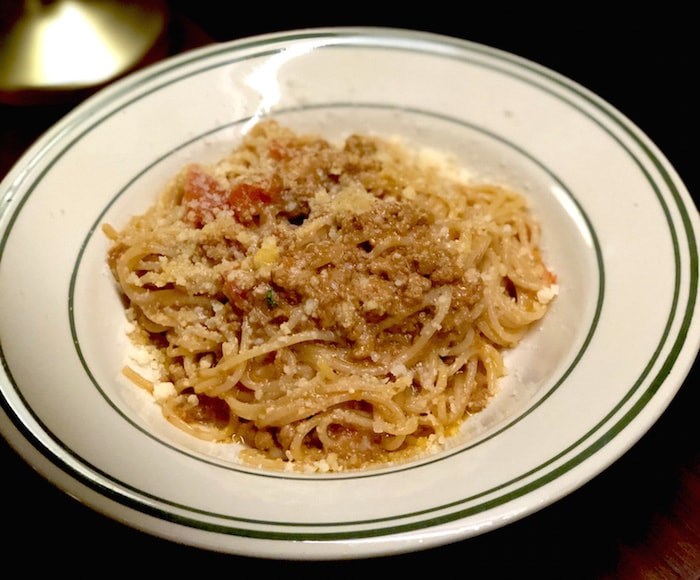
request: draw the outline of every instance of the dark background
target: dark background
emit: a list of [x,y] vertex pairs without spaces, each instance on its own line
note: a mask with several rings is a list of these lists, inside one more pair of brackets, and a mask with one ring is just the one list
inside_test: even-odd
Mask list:
[[[2,550],[6,560],[34,569],[42,562],[55,571],[132,573],[149,569],[162,574],[188,570],[207,578],[213,575],[267,574],[362,575],[376,573],[399,575],[399,571],[425,567],[430,575],[487,578],[700,578],[700,440],[698,433],[700,401],[695,368],[664,415],[632,449],[606,471],[559,502],[508,526],[456,544],[401,556],[344,562],[276,562],[230,556],[178,545],[137,532],[88,509],[41,479],[0,440],[0,485],[5,499],[2,523],[5,533]],[[329,4],[317,9],[304,4],[277,6],[236,4],[203,0],[173,2],[171,52],[187,49],[193,35],[197,42],[230,40],[260,33],[320,26],[351,25],[387,26],[442,33],[509,51],[553,69],[600,95],[635,123],[660,147],[679,173],[695,200],[698,189],[698,47],[691,12],[611,21],[606,11],[584,21],[572,5],[567,14],[554,11],[527,18],[500,5],[487,16],[475,14],[471,5],[424,5],[413,9],[400,5],[382,13],[380,4],[366,7]],[[64,105],[33,108],[0,105],[0,177],[15,160],[1,149],[5,142],[28,144],[75,104]]]

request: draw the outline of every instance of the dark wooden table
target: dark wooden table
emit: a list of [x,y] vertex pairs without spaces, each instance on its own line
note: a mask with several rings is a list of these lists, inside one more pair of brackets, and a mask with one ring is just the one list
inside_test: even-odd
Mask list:
[[[431,574],[483,578],[597,578],[700,579],[700,445],[698,411],[697,365],[663,416],[631,450],[602,474],[559,502],[508,526],[456,544],[399,556],[344,562],[296,562],[264,561],[209,552],[175,544],[144,534],[92,511],[46,482],[0,439],[0,485],[4,501],[2,516],[4,569],[30,570],[44,562],[51,572],[132,573],[149,570],[167,574],[188,570],[210,577],[225,574],[235,576],[250,568],[256,574],[311,573],[317,577],[340,574],[355,576],[424,568]],[[305,17],[291,11],[238,20],[227,15],[226,3],[203,0],[196,2],[173,2],[173,18],[168,54],[205,44],[275,30],[328,25],[376,25],[420,29],[449,34],[513,52],[561,72],[602,96],[644,130],[665,153],[695,197],[698,190],[698,106],[693,78],[696,74],[697,50],[685,16],[653,26],[628,26],[622,33],[617,26],[594,26],[569,22],[564,26],[491,27],[465,18],[446,24],[431,24],[422,13],[405,13],[394,19]],[[62,104],[25,106],[0,105],[0,177],[4,176],[29,145],[45,130],[77,104],[79,98]]]

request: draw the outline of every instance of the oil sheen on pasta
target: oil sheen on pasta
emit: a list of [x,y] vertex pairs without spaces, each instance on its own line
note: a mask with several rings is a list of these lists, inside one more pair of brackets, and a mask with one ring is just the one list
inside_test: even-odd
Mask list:
[[410,149],[398,140],[357,134],[337,145],[316,135],[299,134],[271,119],[255,126],[232,153],[212,166],[189,164],[169,183],[153,207],[120,230],[104,225],[111,244],[107,260],[125,300],[132,342],[148,355],[151,377],[132,364],[123,373],[154,395],[167,419],[196,438],[243,444],[242,460],[252,465],[309,472],[354,470],[404,461],[440,448],[466,418],[487,406],[505,372],[502,350],[515,346],[533,324],[544,316],[557,289],[556,279],[541,257],[539,228],[521,194],[496,185],[471,183],[438,155]]

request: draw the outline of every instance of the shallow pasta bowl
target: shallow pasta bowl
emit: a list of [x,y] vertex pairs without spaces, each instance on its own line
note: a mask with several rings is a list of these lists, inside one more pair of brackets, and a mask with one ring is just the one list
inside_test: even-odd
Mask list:
[[[326,29],[267,35],[204,48],[170,59],[121,80],[83,103],[44,135],[19,161],[0,186],[0,286],[5,302],[0,314],[2,434],[24,459],[58,487],[98,511],[153,535],[216,551],[275,558],[332,559],[399,553],[460,540],[507,524],[556,501],[596,476],[639,440],[670,403],[690,369],[700,346],[697,296],[698,214],[685,187],[658,147],[608,103],[560,75],[513,55],[459,40],[411,31],[372,29]],[[468,420],[454,443],[438,453],[401,465],[350,474],[298,474],[252,469],[173,430],[152,404],[118,379],[128,341],[123,333],[123,310],[104,261],[108,242],[99,229],[104,222],[119,224],[150,206],[168,178],[189,161],[214,161],[227,152],[256,121],[271,115],[297,129],[337,139],[353,131],[399,135],[419,145],[448,152],[470,171],[524,192],[541,222],[543,250],[559,279],[559,295],[543,323],[506,357],[510,372],[486,411]]]

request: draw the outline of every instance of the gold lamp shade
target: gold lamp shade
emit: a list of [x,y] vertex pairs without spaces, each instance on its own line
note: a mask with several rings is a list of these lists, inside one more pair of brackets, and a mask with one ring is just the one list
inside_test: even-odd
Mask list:
[[0,0],[0,100],[14,104],[31,104],[69,98],[77,92],[93,89],[109,82],[147,62],[165,56],[165,39],[169,13],[165,0]]

